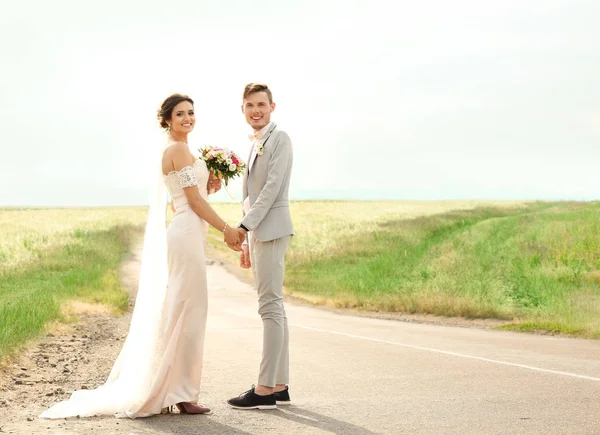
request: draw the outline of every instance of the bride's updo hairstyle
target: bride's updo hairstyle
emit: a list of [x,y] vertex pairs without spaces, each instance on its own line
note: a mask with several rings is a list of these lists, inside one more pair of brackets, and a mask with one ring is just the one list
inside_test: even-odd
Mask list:
[[157,118],[161,127],[164,129],[168,130],[169,126],[166,122],[171,120],[172,116],[173,109],[182,102],[186,101],[193,105],[195,105],[193,101],[189,96],[181,94],[176,93],[171,95],[164,100],[157,112]]

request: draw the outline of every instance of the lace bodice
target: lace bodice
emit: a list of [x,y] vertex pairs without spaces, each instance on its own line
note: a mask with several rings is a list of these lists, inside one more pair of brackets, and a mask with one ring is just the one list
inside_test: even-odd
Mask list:
[[164,176],[165,183],[176,209],[179,209],[188,204],[183,188],[197,185],[200,195],[206,200],[208,199],[207,184],[209,177],[209,173],[206,164],[202,159],[197,159],[193,166],[189,166],[184,168],[179,171],[173,171]]

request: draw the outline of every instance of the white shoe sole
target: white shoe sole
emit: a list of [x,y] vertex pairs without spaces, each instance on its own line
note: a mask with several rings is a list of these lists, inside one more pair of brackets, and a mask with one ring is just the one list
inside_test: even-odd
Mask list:
[[268,410],[277,409],[277,405],[260,405],[249,407],[241,407],[228,404],[228,406],[235,409],[246,410],[258,409],[259,410]]

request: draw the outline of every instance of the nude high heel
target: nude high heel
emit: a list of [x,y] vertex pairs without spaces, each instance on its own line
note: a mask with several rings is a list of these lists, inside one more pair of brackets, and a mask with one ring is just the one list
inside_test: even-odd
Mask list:
[[207,414],[211,413],[211,409],[206,407],[200,406],[196,404],[188,402],[180,402],[175,405],[178,409],[181,414]]

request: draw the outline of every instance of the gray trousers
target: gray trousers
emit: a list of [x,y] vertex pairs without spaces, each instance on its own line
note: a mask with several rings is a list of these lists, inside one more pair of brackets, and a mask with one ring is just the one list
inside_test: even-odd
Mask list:
[[250,251],[253,275],[255,280],[258,297],[258,312],[262,319],[263,325],[263,348],[258,381],[258,385],[273,387],[277,384],[289,384],[289,335],[287,318],[283,302],[284,258],[287,249],[289,245],[291,236],[286,236],[267,242],[259,242],[252,233],[250,241]]

